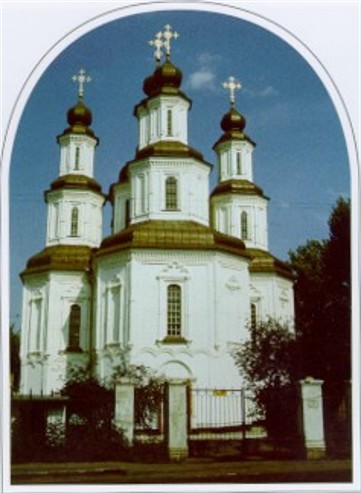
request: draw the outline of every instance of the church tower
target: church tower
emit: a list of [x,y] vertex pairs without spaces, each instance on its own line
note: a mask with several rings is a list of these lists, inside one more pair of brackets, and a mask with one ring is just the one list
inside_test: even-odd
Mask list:
[[90,355],[91,299],[92,294],[91,277],[91,254],[93,249],[100,245],[102,234],[102,210],[104,199],[100,186],[94,178],[94,156],[96,147],[99,142],[90,126],[92,122],[92,113],[83,102],[84,84],[91,80],[82,69],[72,79],[79,84],[78,101],[67,113],[68,126],[57,139],[60,149],[59,175],[44,194],[47,205],[47,224],[45,249],[30,259],[21,275],[24,287],[21,351],[22,361],[22,372],[21,389],[22,393],[47,394],[62,387],[65,380],[75,368],[84,367],[88,364]]
[[188,114],[192,102],[181,89],[182,73],[172,62],[170,41],[179,37],[168,25],[150,43],[155,49],[155,70],[143,83],[144,98],[133,109],[138,122],[138,142],[134,159],[126,163],[120,173],[118,182],[112,185],[109,193],[113,208],[113,234],[104,239],[94,258],[94,269],[96,282],[95,321],[97,332],[95,339],[96,371],[100,379],[110,378],[121,358],[127,357],[130,363],[148,366],[169,377],[186,378],[207,386],[211,382],[221,384],[221,367],[228,373],[230,383],[237,381],[239,376],[229,352],[229,343],[240,339],[248,315],[249,261],[243,240],[220,233],[209,226],[209,176],[211,165],[204,160],[201,153],[188,144]]
[[[188,146],[188,112],[191,106],[191,100],[181,91],[182,73],[170,60],[170,40],[178,37],[178,33],[170,31],[170,26],[166,26],[164,33],[159,33],[154,41],[155,47],[156,68],[153,74],[146,78],[143,84],[143,90],[146,96],[134,109],[134,114],[138,121],[138,143],[135,159],[127,163],[121,172],[119,182],[112,187],[110,195],[114,207],[113,230],[114,234],[130,225],[152,220],[162,221],[189,220],[205,225],[209,225],[208,194],[208,177],[210,170],[210,165],[204,161],[201,153]],[[161,64],[161,46],[166,50],[166,61]],[[164,35],[165,42],[160,40],[160,34]]]
[[245,118],[235,109],[235,90],[242,86],[232,76],[223,85],[224,89],[229,89],[231,105],[230,109],[224,116],[221,122],[221,127],[224,132],[212,148],[217,152],[219,176],[219,183],[211,195],[212,222],[215,228],[222,232],[242,239],[248,248],[256,248],[268,251],[268,236],[267,213],[268,198],[264,196],[263,192],[253,181],[253,168],[252,155],[255,145],[251,138],[244,133],[246,122]]

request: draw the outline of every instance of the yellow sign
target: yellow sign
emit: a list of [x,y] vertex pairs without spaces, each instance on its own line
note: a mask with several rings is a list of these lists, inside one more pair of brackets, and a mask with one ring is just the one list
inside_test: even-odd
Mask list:
[[216,390],[214,390],[213,393],[214,396],[225,396],[227,395],[227,391],[226,390],[218,389]]

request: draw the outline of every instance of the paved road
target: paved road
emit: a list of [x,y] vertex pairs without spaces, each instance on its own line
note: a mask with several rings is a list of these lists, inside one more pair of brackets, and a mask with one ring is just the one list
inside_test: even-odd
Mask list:
[[206,483],[291,483],[326,482],[335,483],[348,483],[352,482],[351,462],[346,460],[288,461],[277,461],[219,462],[200,460],[188,460],[181,463],[155,464],[123,463],[125,462],[86,464],[31,464],[14,466],[12,470],[12,484],[113,484]]

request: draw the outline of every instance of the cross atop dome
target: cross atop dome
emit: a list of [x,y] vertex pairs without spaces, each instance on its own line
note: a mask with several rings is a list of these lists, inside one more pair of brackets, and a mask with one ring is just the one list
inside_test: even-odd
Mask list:
[[164,41],[162,41],[162,32],[159,32],[155,35],[155,39],[148,42],[150,45],[155,47],[154,57],[155,57],[157,64],[159,64],[162,56],[162,52],[161,50],[165,45]]
[[164,26],[164,32],[160,31],[155,35],[155,39],[151,40],[148,43],[156,48],[154,54],[157,64],[159,64],[163,54],[162,50],[164,47],[167,60],[171,59],[170,58],[171,48],[171,39],[177,39],[180,35],[176,31],[172,32],[172,27],[168,24]]
[[85,69],[81,68],[78,73],[72,77],[72,81],[74,82],[78,82],[79,86],[78,90],[78,94],[79,98],[83,98],[84,90],[84,84],[87,83],[91,82],[91,77],[87,75],[86,74]]
[[173,32],[171,31],[172,27],[168,24],[164,27],[165,31],[162,34],[165,40],[164,45],[166,49],[166,55],[168,60],[170,56],[171,47],[170,44],[171,39],[176,39],[180,36],[179,35],[176,31]]
[[230,93],[230,101],[232,106],[234,106],[235,102],[235,91],[241,89],[241,83],[234,78],[236,77],[231,76],[228,78],[228,82],[222,82],[224,83],[222,85],[224,89],[228,89]]

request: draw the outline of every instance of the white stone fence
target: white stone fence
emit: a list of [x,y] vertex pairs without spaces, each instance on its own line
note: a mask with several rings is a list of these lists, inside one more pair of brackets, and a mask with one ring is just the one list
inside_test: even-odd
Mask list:
[[[323,415],[322,381],[308,377],[299,382],[299,410],[298,421],[306,457],[310,459],[325,457],[326,451]],[[187,458],[189,453],[188,446],[189,421],[187,399],[187,394],[189,382],[182,380],[170,380],[166,386],[164,408],[164,427],[168,456],[170,460],[178,461]],[[134,415],[134,385],[128,380],[123,379],[116,382],[115,397],[115,425],[122,430],[130,446],[134,443],[135,430]]]

